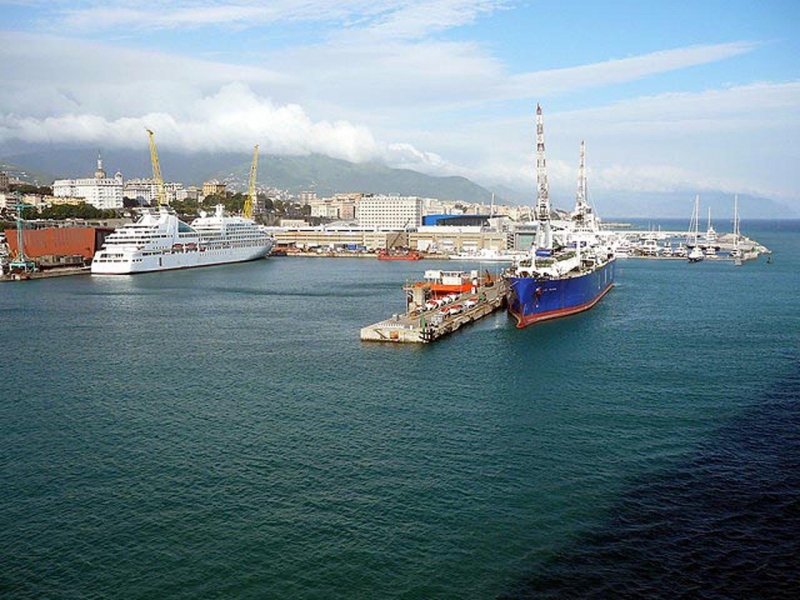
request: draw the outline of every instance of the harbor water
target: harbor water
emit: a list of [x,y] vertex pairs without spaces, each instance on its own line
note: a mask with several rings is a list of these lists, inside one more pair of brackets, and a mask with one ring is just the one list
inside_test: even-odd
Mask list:
[[431,268],[452,268],[454,263],[298,258],[277,258],[239,265],[119,277],[70,277],[0,286],[0,532],[0,596],[7,598],[476,598],[677,597],[710,598],[795,597],[800,578],[800,221],[742,223],[742,230],[775,253],[747,263],[619,260],[616,286],[593,310],[519,331],[504,313],[496,313],[438,343],[424,346],[360,343],[359,328],[404,310],[403,284]]

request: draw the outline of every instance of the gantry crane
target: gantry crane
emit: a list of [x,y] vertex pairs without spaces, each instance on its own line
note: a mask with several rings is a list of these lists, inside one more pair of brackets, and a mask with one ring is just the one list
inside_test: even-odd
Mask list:
[[165,205],[167,204],[163,178],[161,172],[161,170],[154,138],[154,133],[150,129],[146,129],[149,139],[151,159],[154,180],[156,184],[157,200],[157,206]]
[[255,145],[251,167],[247,197],[244,204],[243,211],[243,216],[249,219],[253,219],[254,208],[256,205],[256,184],[257,174],[258,152],[258,145]]

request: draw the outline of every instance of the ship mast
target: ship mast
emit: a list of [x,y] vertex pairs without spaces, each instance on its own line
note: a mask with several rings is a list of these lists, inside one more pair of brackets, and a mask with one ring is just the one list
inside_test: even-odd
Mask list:
[[537,206],[536,211],[539,224],[539,231],[537,243],[537,248],[548,249],[552,249],[552,240],[550,222],[550,211],[549,190],[547,180],[544,135],[542,111],[540,105],[537,103],[536,116],[537,147],[536,151],[537,161]]
[[585,160],[585,141],[581,141],[580,148],[580,153],[576,199],[575,212],[576,219],[580,222],[584,222],[587,210],[586,193]]

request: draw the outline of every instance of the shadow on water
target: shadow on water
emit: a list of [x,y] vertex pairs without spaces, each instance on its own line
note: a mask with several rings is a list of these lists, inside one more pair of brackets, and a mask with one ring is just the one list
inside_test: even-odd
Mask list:
[[800,584],[800,363],[795,357],[792,372],[775,383],[744,414],[702,445],[687,462],[654,477],[636,480],[612,512],[613,516],[604,524],[586,534],[498,597],[505,599],[520,598],[796,598]]

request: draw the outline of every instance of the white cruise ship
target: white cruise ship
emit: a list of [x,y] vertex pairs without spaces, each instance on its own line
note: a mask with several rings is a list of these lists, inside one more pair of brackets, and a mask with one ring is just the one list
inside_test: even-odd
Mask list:
[[263,227],[246,218],[225,216],[222,205],[218,205],[214,216],[201,215],[189,225],[179,220],[173,211],[165,207],[146,210],[136,222],[127,224],[110,234],[95,255],[91,267],[91,273],[100,275],[129,274],[206,266],[254,260],[267,256],[273,245],[273,240]]

